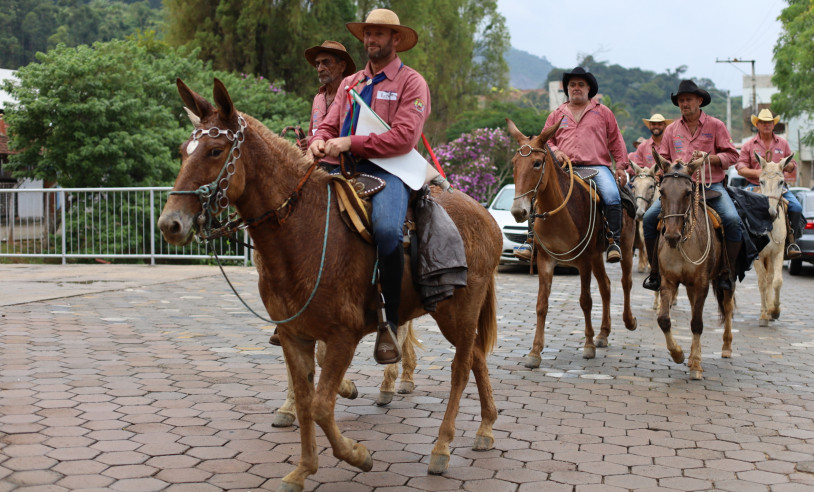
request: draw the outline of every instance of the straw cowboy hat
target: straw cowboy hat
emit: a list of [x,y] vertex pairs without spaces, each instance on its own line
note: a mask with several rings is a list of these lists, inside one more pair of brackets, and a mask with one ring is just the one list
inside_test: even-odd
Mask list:
[[751,122],[753,126],[757,127],[758,121],[772,121],[776,125],[779,121],[780,117],[778,116],[773,117],[771,111],[767,109],[762,109],[757,116],[753,115],[751,117]]
[[638,137],[632,144],[634,148],[636,148],[642,143],[646,141],[647,140],[643,137]]
[[567,97],[567,87],[570,79],[574,77],[583,78],[589,84],[589,91],[588,98],[591,99],[598,93],[598,83],[593,74],[588,72],[582,67],[576,67],[570,72],[564,72],[562,76],[562,81],[563,89],[566,93]]
[[368,26],[377,26],[389,28],[401,34],[401,41],[396,51],[401,52],[406,51],[414,47],[418,40],[418,36],[415,30],[409,27],[401,25],[398,17],[396,13],[387,9],[374,9],[369,13],[365,22],[353,22],[345,24],[347,28],[359,41],[364,41],[364,29]]
[[645,126],[649,129],[651,123],[661,122],[665,123],[665,126],[668,126],[675,120],[671,119],[665,119],[662,114],[657,113],[652,115],[649,119],[642,119]]
[[711,95],[706,91],[700,88],[691,80],[682,80],[679,85],[677,93],[671,93],[671,100],[674,105],[678,107],[677,96],[683,93],[691,93],[702,97],[701,107],[708,105],[711,101]]
[[324,52],[329,53],[338,57],[346,63],[346,67],[343,73],[343,77],[346,77],[356,72],[356,65],[344,46],[340,43],[335,41],[327,40],[321,44],[323,45],[314,46],[306,50],[304,54],[306,59],[311,65],[315,65],[315,59],[318,54]]

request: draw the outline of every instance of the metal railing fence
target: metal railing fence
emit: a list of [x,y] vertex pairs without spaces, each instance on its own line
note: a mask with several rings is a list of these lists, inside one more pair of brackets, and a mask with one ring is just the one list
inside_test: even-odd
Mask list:
[[[157,220],[166,201],[170,187],[136,187],[132,188],[86,188],[0,189],[0,257],[61,258],[63,264],[70,258],[144,259],[155,265],[156,259],[212,259],[204,243],[195,241],[184,247],[172,246],[164,240],[156,226]],[[250,249],[223,238],[213,241],[213,247],[221,260],[240,261],[248,265],[251,258]],[[249,243],[250,239],[246,231],[241,231],[242,241]]]

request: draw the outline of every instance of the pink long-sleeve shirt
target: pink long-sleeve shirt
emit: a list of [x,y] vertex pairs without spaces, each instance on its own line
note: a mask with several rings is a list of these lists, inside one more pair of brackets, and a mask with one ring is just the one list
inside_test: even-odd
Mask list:
[[[686,163],[691,160],[693,151],[697,150],[718,156],[721,161],[720,165],[711,165],[711,171],[704,168],[704,181],[711,183],[717,183],[724,179],[726,170],[738,160],[738,152],[724,123],[702,111],[695,134],[691,135],[688,127],[683,117],[675,121],[665,129],[659,151],[659,155],[672,162],[679,160]],[[692,177],[696,181],[696,174]]]
[[[736,164],[736,168],[760,169],[760,165],[754,156],[754,152],[758,152],[758,154],[768,161],[777,162],[792,154],[788,142],[784,139],[774,134],[771,144],[767,148],[758,134],[755,137],[747,141],[742,147],[739,159]],[[784,174],[785,181],[794,182],[795,178],[797,163],[793,158],[791,161],[795,166],[795,170]],[[751,178],[747,177],[747,181],[758,186],[759,182],[758,178]]]
[[[640,167],[652,168],[655,163],[651,150],[654,143],[652,136],[641,143],[631,155],[630,161],[635,162]],[[630,164],[627,169],[630,174],[635,174]]]
[[578,124],[567,107],[568,103],[564,103],[549,115],[545,123],[546,128],[561,120],[560,127],[548,142],[552,149],[564,152],[572,161],[576,165],[600,165],[611,167],[611,153],[620,167],[627,164],[627,154],[626,147],[615,117],[609,108],[595,101],[590,101]]
[[[403,64],[398,56],[383,69],[386,78],[374,86],[371,104],[371,108],[391,129],[380,134],[360,135],[351,135],[351,154],[363,158],[380,157],[392,157],[406,154],[416,147],[423,131],[423,126],[430,113],[430,93],[425,80],[419,73]],[[331,105],[325,118],[310,141],[321,139],[326,141],[339,136],[343,123],[351,108],[344,87],[356,87],[357,92],[361,92],[362,86],[355,85],[366,77],[373,79],[374,75],[368,62],[363,70],[343,79],[335,103]]]
[[[328,106],[326,94],[327,90],[325,84],[319,88],[319,89],[313,100],[308,133],[309,140],[315,133],[319,126],[325,118],[330,107],[334,105],[334,104],[342,94],[337,93],[330,106],[329,104]],[[326,156],[321,159],[322,163],[339,165],[339,161],[338,158]]]

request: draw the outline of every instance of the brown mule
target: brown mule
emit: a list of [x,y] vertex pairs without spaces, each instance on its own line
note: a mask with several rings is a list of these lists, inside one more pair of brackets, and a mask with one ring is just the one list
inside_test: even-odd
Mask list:
[[[571,177],[555,163],[546,143],[558,128],[557,124],[530,138],[522,134],[511,120],[507,120],[509,133],[521,147],[512,158],[516,195],[511,212],[518,222],[527,221],[531,213],[538,214],[534,226],[539,284],[537,304],[537,324],[533,345],[525,363],[526,368],[539,368],[544,341],[545,322],[549,307],[548,301],[551,290],[554,268],[558,264],[577,267],[581,282],[580,304],[585,318],[585,342],[583,352],[583,358],[595,358],[596,347],[607,347],[611,329],[610,306],[610,282],[606,273],[604,259],[605,245],[598,205],[594,203],[587,190],[571,181]],[[634,220],[623,212],[621,239],[622,261],[622,284],[624,299],[623,319],[627,330],[635,330],[637,323],[630,306],[630,293],[632,282]],[[602,301],[602,319],[600,333],[595,339],[591,319],[592,302],[590,288],[592,272],[597,281]],[[531,210],[532,196],[535,200],[535,210]]]
[[[376,330],[376,293],[371,284],[376,250],[344,225],[328,188],[329,174],[312,166],[295,146],[275,135],[255,119],[236,110],[224,85],[216,79],[214,89],[215,107],[180,81],[176,83],[183,101],[199,121],[193,136],[181,146],[182,164],[173,189],[182,193],[169,196],[158,224],[167,241],[178,246],[192,241],[202,209],[218,212],[232,203],[246,223],[262,262],[259,269],[259,291],[269,315],[277,321],[298,314],[297,318],[279,325],[279,334],[294,388],[302,449],[300,463],[281,482],[279,491],[302,491],[307,477],[319,469],[314,422],[321,426],[337,458],[368,472],[373,465],[370,453],[363,445],[342,435],[334,418],[336,394],[360,339]],[[483,206],[461,192],[451,193],[434,188],[432,197],[443,206],[456,224],[464,241],[468,268],[467,287],[456,289],[452,297],[439,303],[432,315],[441,331],[456,349],[451,368],[451,386],[447,407],[429,463],[429,473],[442,473],[448,466],[459,403],[472,370],[476,380],[481,406],[481,423],[472,446],[479,451],[494,447],[492,426],[497,416],[486,360],[497,339],[495,274],[502,249],[502,235],[496,223]],[[411,279],[411,272],[405,269],[399,318],[404,322],[426,313]],[[325,341],[326,353],[318,385],[314,387],[315,340]]]

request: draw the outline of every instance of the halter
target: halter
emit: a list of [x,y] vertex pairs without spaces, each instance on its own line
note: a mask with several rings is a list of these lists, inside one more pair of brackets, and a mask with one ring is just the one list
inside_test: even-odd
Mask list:
[[[645,209],[649,208],[652,203],[655,196],[655,192],[652,198],[648,199],[642,196],[633,196],[637,200],[642,200],[646,203]],[[642,172],[635,175],[634,178],[650,179],[656,182],[656,180],[654,176],[650,174]]]
[[[683,217],[682,236],[678,248],[685,260],[695,265],[699,265],[705,262],[710,252],[712,242],[709,217],[706,211],[707,204],[705,191],[707,186],[704,180],[704,172],[699,168],[696,172],[699,176],[701,186],[696,186],[692,178],[689,174],[679,172],[665,173],[662,178],[662,185],[665,179],[674,178],[688,179],[695,190],[694,199],[689,203],[686,211],[682,214],[662,214],[663,219],[674,217]],[[681,244],[686,242],[692,237],[696,223],[696,218],[700,202],[703,196],[705,222],[707,235],[705,248],[703,253],[698,259],[694,260],[688,257]],[[709,165],[709,155],[707,152],[704,156],[705,165]],[[690,224],[689,233],[686,232],[689,217]]]
[[[782,209],[782,203],[781,199],[785,188],[785,182],[780,187],[780,193],[776,196],[769,196],[764,194],[768,200],[775,200],[776,204],[774,206],[776,210],[777,216],[779,216]],[[784,174],[781,172],[774,171],[769,173],[761,173],[761,177],[784,180]],[[785,239],[775,240],[774,237],[774,229],[767,234],[773,243],[778,244],[785,241]],[[762,193],[763,186],[761,184],[760,189]],[[771,202],[770,207],[771,209]]]

